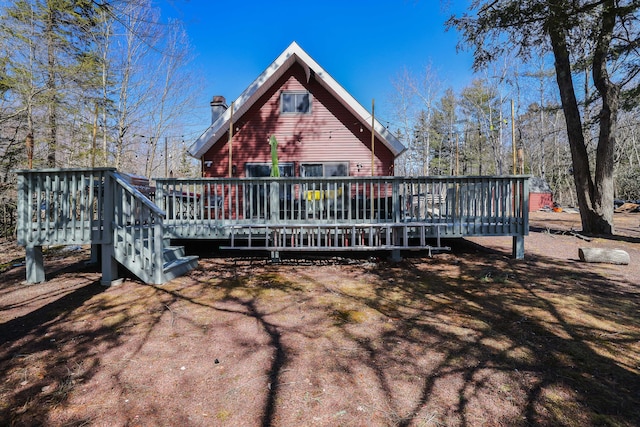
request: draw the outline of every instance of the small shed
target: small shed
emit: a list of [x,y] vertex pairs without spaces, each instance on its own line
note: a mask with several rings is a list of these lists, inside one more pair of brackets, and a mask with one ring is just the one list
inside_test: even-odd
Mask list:
[[529,181],[529,210],[530,212],[539,210],[545,208],[553,208],[553,194],[551,188],[544,178],[536,177],[531,177]]

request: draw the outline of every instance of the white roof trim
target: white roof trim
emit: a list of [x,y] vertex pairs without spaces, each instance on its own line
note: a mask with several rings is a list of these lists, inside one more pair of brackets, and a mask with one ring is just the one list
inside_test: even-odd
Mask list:
[[[361,105],[294,41],[265,71],[258,76],[232,104],[233,108],[234,121],[240,118],[275,82],[289,67],[295,60],[305,66],[308,75],[312,69],[317,80],[339,100],[370,130],[371,124],[371,114]],[[192,144],[188,151],[194,158],[201,158],[224,134],[228,129],[231,116],[231,106]],[[396,156],[405,151],[406,147],[376,119],[374,125],[376,134],[386,147]]]

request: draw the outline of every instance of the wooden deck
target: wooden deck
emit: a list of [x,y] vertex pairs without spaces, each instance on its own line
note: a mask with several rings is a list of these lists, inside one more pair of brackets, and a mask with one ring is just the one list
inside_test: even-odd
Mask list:
[[388,250],[397,256],[399,251],[416,249],[447,250],[441,239],[471,236],[513,236],[513,257],[524,258],[524,237],[528,232],[528,176],[406,177],[268,178],[202,179],[156,179],[155,193],[143,194],[114,169],[27,170],[18,171],[18,242],[27,248],[27,281],[32,282],[44,281],[41,246],[64,244],[89,244],[101,249],[103,279],[108,283],[116,279],[118,262],[148,283],[163,283],[195,266],[194,257],[185,257],[181,249],[170,246],[170,240],[206,239],[219,241],[223,248],[242,250],[266,250],[276,257],[280,252],[353,251]]
[[471,236],[514,236],[514,257],[523,258],[523,238],[528,232],[528,176],[483,177],[363,177],[315,178],[156,179],[155,201],[166,214],[164,222],[166,236],[175,239],[226,239],[230,241],[228,248],[280,251],[353,250],[442,249],[441,239]]

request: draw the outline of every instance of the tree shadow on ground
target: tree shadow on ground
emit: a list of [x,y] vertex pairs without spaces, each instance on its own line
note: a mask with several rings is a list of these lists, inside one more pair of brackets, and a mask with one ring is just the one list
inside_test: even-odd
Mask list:
[[[460,256],[458,278],[442,277],[435,271],[425,271],[408,259],[401,268],[381,268],[377,272],[382,282],[394,284],[377,288],[376,297],[367,303],[377,310],[389,310],[384,303],[392,295],[404,295],[405,307],[396,305],[389,315],[404,318],[392,336],[411,342],[417,330],[440,343],[446,355],[443,363],[428,376],[414,410],[398,425],[409,425],[413,420],[412,416],[428,401],[436,380],[458,364],[461,358],[469,363],[462,368],[464,380],[456,411],[463,426],[469,423],[465,414],[470,395],[485,385],[476,378],[483,370],[526,373],[529,378],[520,385],[527,394],[517,415],[505,424],[514,425],[639,425],[640,417],[634,409],[640,402],[640,382],[636,354],[622,355],[624,351],[640,340],[637,312],[640,307],[640,292],[630,283],[617,286],[601,275],[585,270],[581,266],[544,257],[534,257],[528,261],[514,261],[501,256],[484,254],[488,258],[480,263]],[[464,328],[463,332],[451,333],[446,326],[426,321],[422,313],[412,316],[403,315],[417,300],[426,303],[428,315],[437,317],[452,310],[456,313],[447,315],[449,323]],[[433,302],[433,295],[446,296],[446,304]],[[562,394],[562,398],[549,399],[548,394]]]
[[[500,415],[500,399],[509,399],[516,409],[494,422],[503,425],[638,425],[640,417],[633,409],[639,404],[640,381],[635,353],[619,357],[640,339],[637,311],[640,306],[640,295],[631,283],[617,284],[574,263],[543,257],[534,257],[527,261],[515,261],[496,253],[466,253],[459,247],[456,257],[443,260],[405,259],[401,264],[361,261],[342,263],[369,277],[368,290],[335,284],[327,286],[324,280],[303,275],[298,279],[307,286],[320,286],[343,299],[340,304],[327,303],[327,298],[306,304],[306,309],[322,311],[340,331],[334,347],[344,346],[345,339],[357,350],[357,358],[338,358],[328,353],[323,359],[334,359],[335,369],[355,377],[359,364],[376,375],[375,385],[384,396],[392,425],[409,426],[428,419],[430,410],[437,406],[433,398],[444,378],[460,378],[459,387],[448,385],[457,396],[457,402],[442,415],[442,422],[470,426],[484,398],[489,400],[487,411]],[[280,384],[282,372],[295,366],[298,350],[287,345],[292,335],[303,332],[271,320],[275,307],[266,308],[258,299],[241,302],[247,307],[245,314],[256,318],[270,337],[274,363],[269,375],[270,384]],[[393,327],[378,334],[354,332],[365,307],[393,321]],[[398,393],[393,375],[422,377],[420,390],[409,409]],[[283,399],[277,386],[268,390],[262,425],[271,425],[280,408],[272,406]],[[420,348],[431,348],[438,362],[427,367],[414,361]],[[219,282],[221,286],[236,290],[248,276],[237,276],[232,280]],[[276,268],[280,272],[300,265],[299,260],[292,260]],[[489,389],[491,382],[505,381],[497,386],[499,393]],[[287,292],[296,293],[301,289],[285,287]],[[455,263],[455,273],[450,272],[451,262]],[[279,307],[277,311],[286,311],[291,307]],[[318,376],[324,367],[318,364]]]
[[[68,405],[70,396],[78,394],[84,385],[91,382],[102,370],[103,355],[119,348],[127,341],[128,335],[121,333],[143,318],[150,326],[141,334],[143,343],[153,329],[162,313],[154,310],[133,312],[132,307],[144,306],[148,293],[143,292],[147,288],[140,284],[141,292],[134,293],[126,300],[114,298],[109,294],[112,289],[101,285],[94,265],[89,265],[83,260],[53,271],[44,283],[27,285],[20,281],[7,282],[1,287],[5,302],[10,295],[12,302],[0,305],[0,315],[6,315],[13,310],[24,313],[0,324],[0,374],[5,382],[1,388],[0,425],[22,426],[47,425],[84,426],[94,423],[93,416],[75,415],[63,416],[63,421],[55,418]],[[115,383],[119,381],[118,372],[114,372]],[[24,277],[24,268],[15,273]],[[21,294],[18,299],[12,294]]]
[[630,243],[640,243],[640,238],[630,236],[622,235],[604,235],[588,233],[577,230],[570,229],[570,230],[559,228],[542,227],[530,226],[529,229],[532,232],[546,233],[563,235],[566,234],[577,234],[577,235],[589,238],[598,238],[606,240],[615,241],[625,242]]
[[[66,360],[81,360],[83,356],[91,352],[92,342],[96,340],[110,340],[111,330],[104,331],[97,330],[90,334],[70,338],[59,326],[64,324],[72,313],[88,301],[106,289],[96,281],[83,281],[80,285],[59,292],[60,297],[25,314],[0,324],[0,374],[5,380],[5,386],[14,388],[15,392],[11,393],[0,408],[0,419],[7,425],[43,425],[50,405],[62,402],[70,388],[71,382],[82,376],[86,378],[90,377],[93,366],[84,366],[77,371]],[[55,350],[70,340],[74,340],[74,354],[62,353]],[[23,381],[17,384],[11,379],[16,370],[22,370]],[[30,370],[38,370],[39,381],[26,381]],[[37,354],[51,354],[44,367]],[[3,306],[0,311],[9,310],[12,306]],[[34,299],[24,304],[39,303]]]
[[[213,422],[262,426],[309,424],[312,416],[318,424],[419,425],[439,424],[464,426],[484,424],[519,426],[639,425],[640,383],[638,368],[640,332],[640,293],[636,285],[609,279],[574,262],[534,256],[519,262],[498,253],[477,251],[478,247],[454,246],[453,253],[430,258],[417,255],[392,264],[374,256],[318,258],[311,260],[293,259],[274,266],[260,259],[205,259],[189,276],[162,286],[149,286],[133,281],[107,291],[91,280],[24,315],[0,325],[0,373],[5,379],[0,422],[11,425],[45,425],[52,411],[63,411],[80,384],[103,387],[120,398],[138,393],[141,401],[135,410],[106,404],[114,424],[135,424],[137,414],[144,413],[143,424],[211,425],[211,419],[196,423],[187,410],[188,399],[169,405],[163,392],[131,374],[138,365],[159,358],[168,366],[173,356],[194,357],[194,363],[203,365],[202,376],[214,371],[219,356],[202,357],[188,352],[217,351],[205,342],[223,341],[230,360],[221,372],[204,382],[197,378],[176,385],[176,391],[204,396],[217,411]],[[94,413],[70,413],[65,426],[105,421]],[[255,400],[235,401],[237,412],[228,411],[222,402],[229,402],[238,390]],[[107,385],[93,381],[115,360]],[[252,362],[264,367],[264,374],[246,380]],[[173,331],[176,323],[189,328],[184,339]],[[242,418],[242,408],[254,410],[255,418]],[[164,376],[166,368],[155,371]]]

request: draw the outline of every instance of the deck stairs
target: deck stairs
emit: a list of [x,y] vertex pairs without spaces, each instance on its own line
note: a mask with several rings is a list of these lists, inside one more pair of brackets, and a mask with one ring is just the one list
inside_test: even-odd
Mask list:
[[89,169],[49,169],[34,171],[18,171],[19,213],[18,243],[25,246],[27,254],[27,281],[33,283],[45,281],[42,246],[91,244],[93,257],[96,261],[99,252],[102,271],[102,283],[106,285],[120,282],[118,270],[120,264],[145,283],[160,285],[186,273],[197,266],[198,256],[187,256],[183,247],[170,245],[170,240],[165,238],[164,221],[166,214],[135,186],[128,177],[111,168]]
[[185,255],[184,246],[168,246],[163,249],[163,276],[167,282],[168,281],[185,274],[191,270],[197,267],[199,257],[195,255]]
[[121,239],[114,244],[116,248],[121,247],[121,250],[114,250],[114,257],[116,261],[141,280],[148,284],[163,284],[187,273],[198,266],[198,256],[185,254],[184,246],[169,246],[168,240],[165,240],[162,249],[162,268],[157,268],[154,264],[153,256],[146,255],[144,250],[135,245],[126,244],[124,239]]

